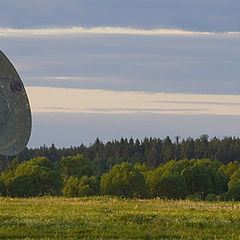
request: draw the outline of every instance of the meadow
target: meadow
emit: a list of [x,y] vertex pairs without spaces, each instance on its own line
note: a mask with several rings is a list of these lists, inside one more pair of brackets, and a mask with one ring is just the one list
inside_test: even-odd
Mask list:
[[0,239],[190,239],[240,239],[240,203],[236,202],[197,202],[185,200],[173,200],[153,199],[149,200],[133,199],[125,199],[113,197],[64,198],[60,197],[24,198],[12,198],[0,197]]

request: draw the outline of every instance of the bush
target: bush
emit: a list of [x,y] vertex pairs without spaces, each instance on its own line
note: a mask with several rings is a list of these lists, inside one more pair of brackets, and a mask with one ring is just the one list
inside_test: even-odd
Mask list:
[[221,200],[217,197],[220,197],[217,195],[212,193],[210,194],[209,194],[205,197],[205,201],[213,202],[216,201]]
[[219,201],[226,201],[230,200],[229,193],[227,192],[223,193],[222,193],[219,195],[218,196]]
[[189,195],[186,197],[186,200],[197,201],[201,201],[202,199],[201,195],[199,194],[201,193],[196,192],[196,193]]
[[135,197],[146,197],[147,195],[147,186],[145,182],[144,178],[140,171],[134,167],[131,163],[123,162],[125,163],[115,165],[110,171],[110,172],[102,175],[101,180],[101,184],[100,186],[102,194],[113,195],[132,198]]

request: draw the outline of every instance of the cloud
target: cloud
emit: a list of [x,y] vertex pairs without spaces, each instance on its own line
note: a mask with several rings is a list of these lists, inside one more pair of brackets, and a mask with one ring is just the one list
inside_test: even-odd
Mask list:
[[170,1],[162,0],[133,0],[129,1],[97,0],[70,0],[66,1],[62,0],[41,1],[23,0],[1,0],[0,17],[0,22],[2,27],[22,28],[37,28],[62,27],[77,26],[80,22],[82,26],[90,28],[101,26],[144,28],[170,28],[200,31],[239,31],[239,19],[240,21],[239,11],[240,3],[236,0],[174,0]]
[[135,91],[189,93],[230,94],[239,94],[240,54],[239,35],[226,35],[222,34],[194,36],[184,35],[156,35],[152,36],[134,35],[83,34],[59,36],[55,37],[5,37],[1,38],[1,48],[10,59],[16,67],[24,82],[28,86],[47,86],[64,88],[99,89],[122,91]]
[[144,113],[159,114],[180,114],[193,115],[197,114],[202,115],[240,115],[240,95],[211,95],[189,94],[150,93],[140,92],[123,92],[100,90],[76,89],[53,88],[45,87],[27,87],[27,90],[31,105],[32,111],[36,113],[40,112],[52,113],[56,112],[63,113],[80,113],[125,114],[140,114]]
[[190,31],[178,29],[139,29],[127,27],[97,27],[93,28],[75,27],[68,28],[52,28],[24,29],[4,28],[0,28],[0,37],[21,37],[25,38],[29,37],[50,36],[58,36],[86,34],[106,34],[117,35],[144,35],[148,36],[161,35],[167,35],[200,36],[202,35],[207,36],[213,36],[221,34],[224,35],[240,35],[240,32],[218,32]]

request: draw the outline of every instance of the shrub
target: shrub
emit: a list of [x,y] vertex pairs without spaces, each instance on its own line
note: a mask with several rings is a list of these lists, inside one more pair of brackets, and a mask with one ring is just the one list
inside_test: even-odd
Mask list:
[[196,193],[189,195],[186,197],[186,200],[197,201],[201,201],[202,199],[201,195],[199,194],[201,193],[196,192]]
[[217,198],[218,198],[219,201],[226,201],[230,200],[229,194],[230,193],[227,192],[219,194]]
[[208,194],[205,198],[205,201],[213,202],[218,200],[218,198],[219,200],[218,195],[211,193],[212,194]]

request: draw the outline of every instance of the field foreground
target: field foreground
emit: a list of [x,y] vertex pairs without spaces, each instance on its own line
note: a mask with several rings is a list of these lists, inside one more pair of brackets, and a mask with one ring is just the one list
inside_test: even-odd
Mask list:
[[190,239],[240,239],[240,203],[228,202],[207,203],[203,202],[176,201],[156,199],[152,200],[134,200],[115,198],[102,197],[88,198],[50,198],[31,198],[27,199],[13,198],[0,198],[0,239]]

